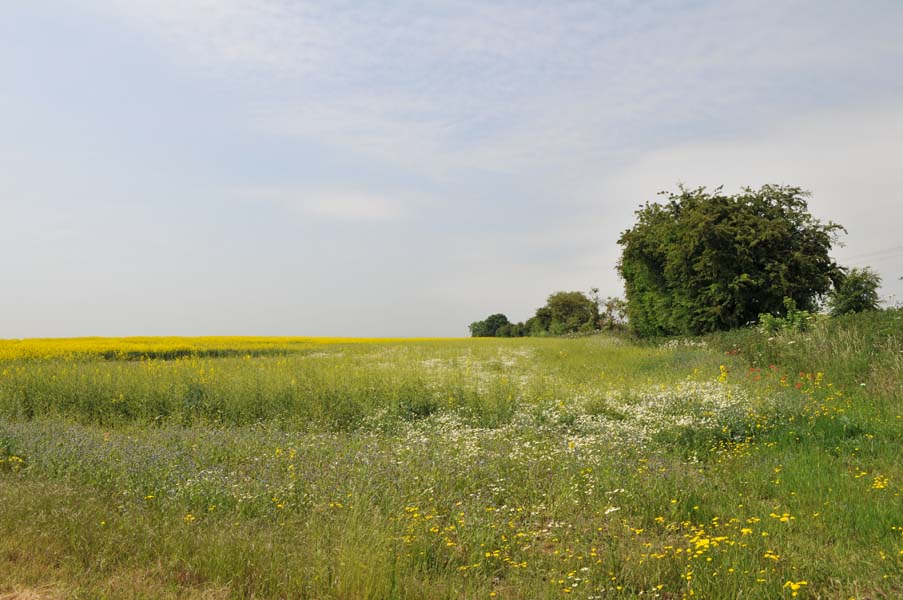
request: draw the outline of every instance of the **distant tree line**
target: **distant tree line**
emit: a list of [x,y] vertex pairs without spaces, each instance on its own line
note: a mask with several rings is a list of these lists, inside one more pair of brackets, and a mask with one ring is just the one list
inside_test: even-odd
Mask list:
[[473,337],[515,337],[561,335],[572,333],[587,333],[604,329],[611,330],[624,328],[626,324],[626,302],[616,297],[599,298],[598,289],[594,288],[589,294],[578,291],[561,291],[551,294],[548,298],[546,304],[536,310],[535,315],[524,322],[513,323],[502,313],[493,314],[485,319],[470,324],[469,329]]

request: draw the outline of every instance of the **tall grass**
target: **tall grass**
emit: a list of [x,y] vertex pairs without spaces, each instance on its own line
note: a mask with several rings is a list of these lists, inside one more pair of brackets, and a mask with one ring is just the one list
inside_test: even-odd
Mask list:
[[338,344],[277,356],[226,357],[230,348],[206,348],[217,357],[191,355],[170,360],[98,360],[102,355],[93,358],[42,360],[19,359],[0,363],[0,416],[24,420],[43,415],[56,415],[86,423],[111,424],[209,423],[240,425],[275,419],[291,422],[293,427],[351,430],[382,414],[407,419],[423,418],[441,409],[468,416],[479,426],[495,426],[509,421],[514,403],[542,403],[573,394],[579,386],[642,380],[657,370],[657,379],[665,381],[683,375],[682,369],[664,369],[655,350],[617,347],[593,338],[581,342],[562,340],[449,342]]
[[866,401],[866,410],[887,409],[892,412],[903,410],[903,309],[898,308],[817,320],[811,330],[804,332],[786,332],[772,337],[752,328],[721,334],[708,338],[718,347],[728,352],[736,352],[751,363],[760,366],[777,364],[794,371],[829,373],[833,381],[848,388]]

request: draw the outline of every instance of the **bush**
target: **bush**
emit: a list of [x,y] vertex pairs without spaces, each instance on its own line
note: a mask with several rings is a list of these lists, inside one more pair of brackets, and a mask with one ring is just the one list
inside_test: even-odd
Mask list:
[[797,309],[795,301],[792,298],[784,297],[784,304],[786,311],[785,316],[769,314],[763,314],[759,315],[759,328],[762,333],[773,335],[787,331],[802,332],[807,331],[816,320],[816,316],[807,311]]

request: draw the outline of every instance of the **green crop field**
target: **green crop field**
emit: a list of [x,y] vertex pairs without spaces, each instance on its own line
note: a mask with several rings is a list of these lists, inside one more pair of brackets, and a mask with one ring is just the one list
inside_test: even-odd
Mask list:
[[379,341],[239,338],[0,342],[0,598],[630,598],[897,598],[903,596],[903,313],[891,310],[819,323],[812,332],[772,337],[750,330],[699,339],[640,344],[618,337]]

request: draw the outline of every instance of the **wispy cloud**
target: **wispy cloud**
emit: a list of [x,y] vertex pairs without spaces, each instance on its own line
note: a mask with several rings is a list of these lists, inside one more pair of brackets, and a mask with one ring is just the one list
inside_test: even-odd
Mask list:
[[787,114],[824,108],[823,91],[843,77],[857,82],[844,91],[850,102],[889,86],[903,92],[903,83],[893,84],[895,68],[903,58],[896,31],[903,7],[889,2],[880,9],[897,18],[866,19],[863,9],[844,3],[653,2],[648,4],[439,2],[435,3],[355,3],[339,6],[271,0],[181,1],[107,0],[128,22],[157,37],[181,62],[186,57],[212,72],[243,79],[241,72],[261,94],[248,115],[252,125],[271,134],[300,137],[369,157],[437,175],[474,168],[510,173],[548,172],[608,164],[657,144],[678,142],[705,131],[744,129]]
[[123,19],[127,25],[152,36],[174,61],[205,69],[226,77],[241,75],[243,68],[249,72],[263,69],[272,74],[294,77],[328,67],[333,45],[339,42],[326,30],[316,8],[299,3],[288,3],[268,1],[253,2],[239,0],[95,0],[94,6]]
[[413,200],[404,194],[388,195],[380,193],[349,189],[311,189],[272,186],[240,189],[227,194],[242,201],[249,202],[264,202],[298,216],[323,220],[385,222],[396,221],[407,217]]

